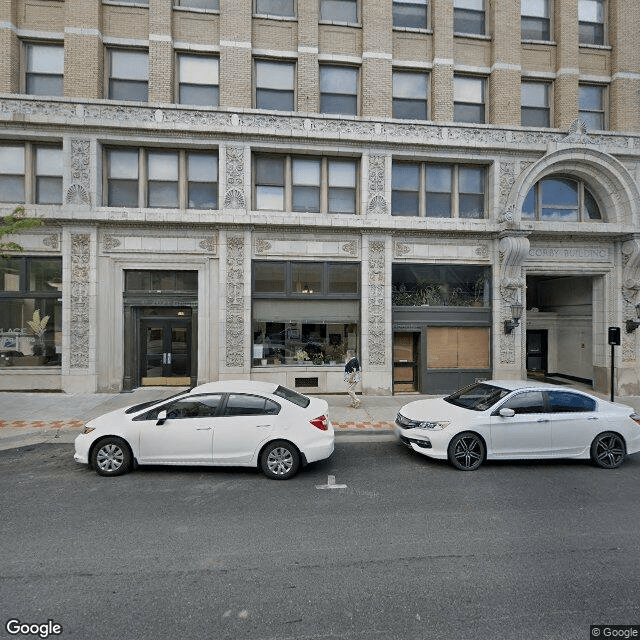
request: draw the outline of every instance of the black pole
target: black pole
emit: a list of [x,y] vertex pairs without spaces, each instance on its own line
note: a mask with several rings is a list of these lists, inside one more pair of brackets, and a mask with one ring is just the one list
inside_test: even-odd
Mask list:
[[614,344],[611,344],[611,369],[610,392],[610,398],[611,402],[614,402]]

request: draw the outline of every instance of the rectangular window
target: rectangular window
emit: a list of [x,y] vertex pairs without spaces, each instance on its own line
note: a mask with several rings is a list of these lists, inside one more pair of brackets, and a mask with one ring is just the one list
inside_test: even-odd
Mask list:
[[605,117],[606,113],[605,103],[606,99],[606,87],[594,85],[579,85],[579,117],[587,126],[590,130],[604,130],[606,125]]
[[484,0],[454,0],[454,32],[464,34],[485,35],[485,15]]
[[413,28],[426,30],[428,27],[428,0],[393,0],[393,5],[392,9],[393,15],[393,28]]
[[428,74],[419,72],[393,71],[393,117],[403,119],[411,119],[428,120]]
[[352,67],[328,65],[320,65],[320,113],[333,114],[357,115],[358,107],[358,93],[357,89],[358,77],[358,70]]
[[605,45],[605,0],[579,0],[578,5],[579,35],[579,40],[580,44],[595,45]]
[[392,167],[392,215],[449,218],[454,217],[470,219],[481,219],[485,217],[485,192],[486,172],[484,167],[473,165],[437,164],[394,161]]
[[186,54],[178,54],[178,102],[184,104],[217,107],[219,103],[219,61],[218,57]]
[[62,258],[0,257],[0,364],[24,367],[60,365],[62,346],[62,304],[60,300],[62,285]]
[[551,38],[550,13],[550,0],[521,0],[521,39],[526,40],[549,41]]
[[357,0],[320,0],[320,20],[324,21],[339,22],[353,24],[358,23],[358,13]]
[[108,98],[114,100],[148,102],[148,53],[143,51],[124,49],[109,49],[108,54],[109,69],[108,92]]
[[344,365],[347,349],[358,349],[360,314],[360,263],[334,263],[303,261],[295,262],[273,261],[254,261],[253,266],[252,323],[253,341],[253,366],[270,365]]
[[471,76],[454,75],[454,122],[481,123],[485,123],[485,79]]
[[254,206],[258,210],[337,213],[355,214],[357,209],[357,161],[353,159],[340,159],[310,156],[281,156],[264,154],[254,156]]
[[551,127],[550,94],[550,84],[541,82],[523,82],[521,84],[521,122],[522,126],[542,127]]
[[280,111],[295,111],[295,63],[264,61],[259,60],[255,62],[256,82],[256,91],[255,104],[256,108]]
[[210,10],[219,11],[219,0],[175,0],[175,6],[187,8],[192,8],[206,10]]
[[64,45],[48,45],[27,43],[25,47],[26,57],[25,92],[30,95],[53,96],[63,96]]
[[129,148],[110,148],[105,150],[105,162],[106,166],[105,179],[106,206],[117,207],[134,207],[209,209],[218,209],[218,154],[212,152],[179,150],[175,151]]
[[255,7],[255,13],[263,15],[269,15],[283,17],[295,17],[295,7],[294,0],[256,0]]
[[0,145],[0,201],[15,204],[27,203],[46,204],[62,204],[62,175],[63,169],[62,150],[61,146],[47,145],[35,145],[28,143],[24,145]]

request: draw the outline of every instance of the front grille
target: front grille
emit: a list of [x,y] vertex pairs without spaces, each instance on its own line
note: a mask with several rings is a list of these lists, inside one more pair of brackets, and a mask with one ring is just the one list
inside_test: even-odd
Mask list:
[[396,424],[400,427],[404,429],[411,429],[417,426],[416,422],[407,418],[400,413],[398,413],[396,417]]

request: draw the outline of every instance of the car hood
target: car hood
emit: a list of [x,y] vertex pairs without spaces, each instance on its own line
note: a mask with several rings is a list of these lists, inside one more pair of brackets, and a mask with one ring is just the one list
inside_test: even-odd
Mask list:
[[454,405],[447,402],[442,398],[428,399],[415,401],[403,406],[398,413],[411,420],[424,421],[447,421],[468,420],[482,416],[486,412],[481,412],[475,411]]
[[137,414],[127,415],[126,414],[127,407],[118,409],[99,416],[88,421],[86,425],[96,429],[110,425],[112,429],[116,426],[122,426],[125,422],[129,422],[132,416]]

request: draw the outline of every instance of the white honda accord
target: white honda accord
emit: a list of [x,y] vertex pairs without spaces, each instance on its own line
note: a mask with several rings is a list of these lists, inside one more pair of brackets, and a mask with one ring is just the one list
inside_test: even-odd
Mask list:
[[640,451],[640,419],[629,406],[609,402],[580,391],[532,381],[492,380],[474,384],[443,398],[414,401],[402,407],[396,417],[395,432],[398,439],[415,451],[429,457],[448,460],[459,470],[476,470],[485,460],[508,459],[564,458],[590,459],[598,466],[610,469],[620,466],[627,455]]
[[116,476],[131,470],[135,464],[248,466],[260,468],[270,478],[283,480],[293,477],[301,465],[328,458],[334,451],[334,429],[328,417],[328,405],[325,400],[306,396],[274,383],[251,381],[226,381],[205,384],[167,399],[140,404],[110,412],[87,423],[82,432],[75,440],[75,461],[90,465],[99,475]]

